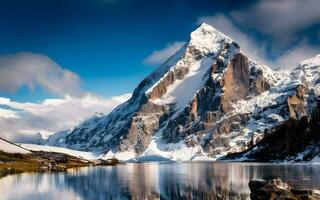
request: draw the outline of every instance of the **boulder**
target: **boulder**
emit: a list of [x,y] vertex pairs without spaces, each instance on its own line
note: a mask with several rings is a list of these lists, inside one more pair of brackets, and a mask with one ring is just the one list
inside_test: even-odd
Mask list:
[[283,199],[290,200],[298,200],[302,199],[307,200],[316,200],[320,199],[320,192],[319,190],[307,189],[299,189],[290,187],[279,178],[275,179],[272,179],[267,181],[265,180],[251,180],[249,183],[249,187],[251,192],[250,197],[251,199],[256,200],[285,200]]

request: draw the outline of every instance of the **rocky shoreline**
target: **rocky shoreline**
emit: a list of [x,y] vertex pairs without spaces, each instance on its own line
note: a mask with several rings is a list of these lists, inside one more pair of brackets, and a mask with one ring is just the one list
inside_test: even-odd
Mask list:
[[273,199],[281,200],[285,200],[283,199],[290,200],[320,200],[320,190],[308,189],[302,189],[290,187],[288,184],[284,183],[281,179],[277,178],[278,179],[262,180],[251,180],[249,183],[249,187],[251,192],[250,197],[253,200],[275,200]]

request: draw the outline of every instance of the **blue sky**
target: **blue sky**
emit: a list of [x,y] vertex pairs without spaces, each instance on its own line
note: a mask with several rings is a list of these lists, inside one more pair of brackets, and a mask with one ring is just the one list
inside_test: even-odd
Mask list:
[[[254,42],[258,44],[265,43],[271,43],[281,36],[271,31],[277,31],[277,27],[269,32],[263,32],[261,27],[256,27],[261,20],[249,15],[240,17],[232,17],[237,11],[239,16],[243,15],[247,8],[262,5],[264,1],[244,1],[226,0],[222,1],[204,0],[164,0],[160,1],[138,0],[63,0],[51,1],[31,0],[27,1],[19,0],[9,0],[0,2],[0,43],[0,54],[12,54],[20,52],[27,52],[40,53],[46,55],[63,68],[67,68],[81,77],[81,88],[85,91],[89,91],[104,97],[108,97],[125,93],[131,92],[140,81],[157,66],[143,61],[155,50],[160,50],[177,41],[187,41],[189,33],[197,27],[201,17],[213,17],[221,15],[231,21],[235,27],[248,36],[254,38]],[[288,45],[267,45],[266,55],[262,55],[270,59],[274,59],[285,50],[300,42],[307,43],[319,43],[319,19],[316,15],[313,22],[299,29],[294,35],[286,36],[290,40]],[[31,91],[24,84],[14,92],[0,91],[0,95],[24,101],[35,101],[56,96],[49,91],[44,90],[40,86]],[[275,19],[269,19],[263,26],[268,27],[273,25]],[[291,5],[290,0],[283,0],[285,6]],[[233,19],[241,18],[245,23]],[[316,8],[311,12],[317,12]],[[265,17],[261,12],[261,18]],[[224,29],[223,23],[220,29]],[[311,4],[313,1],[306,0]]]
[[[63,68],[67,68],[80,76],[83,90],[93,92],[105,97],[131,92],[140,80],[153,70],[156,65],[148,65],[143,62],[146,57],[154,51],[162,48],[175,41],[186,41],[190,32],[197,27],[197,21],[199,16],[211,15],[217,12],[225,12],[247,6],[251,1],[241,1],[241,4],[236,1],[174,1],[166,0],[160,1],[134,0],[69,0],[47,1],[33,0],[25,1],[9,0],[0,2],[0,39],[0,54],[13,54],[19,52],[31,52],[45,54]],[[54,96],[38,87],[34,91],[30,91],[23,85],[14,93],[2,92],[0,95],[24,101],[34,101]]]
[[[138,0],[63,0],[51,1],[31,0],[27,1],[19,0],[9,0],[0,2],[0,55],[22,52],[40,53],[46,55],[60,66],[78,74],[81,79],[81,89],[92,92],[104,97],[108,97],[125,93],[131,92],[140,80],[154,69],[157,64],[149,64],[143,61],[154,51],[162,49],[176,41],[187,41],[189,33],[196,28],[201,17],[214,17],[218,15],[222,15],[232,22],[234,26],[249,37],[252,37],[257,46],[262,43],[271,43],[281,37],[288,37],[288,44],[280,45],[267,45],[265,58],[274,59],[287,48],[291,48],[298,43],[312,43],[319,44],[319,20],[318,15],[309,20],[306,27],[300,24],[294,25],[297,30],[293,35],[288,35],[284,32],[282,36],[276,33],[277,27],[265,33],[256,23],[265,22],[262,26],[271,27],[275,19],[264,20],[245,14],[246,9],[261,5],[264,1],[244,1],[226,0],[222,1],[204,0],[164,0],[160,1]],[[0,91],[0,95],[23,101],[36,101],[55,96],[40,86],[31,91],[23,84],[14,92]],[[284,7],[296,1],[284,0]],[[315,1],[307,0],[311,5]],[[315,12],[320,9],[313,7]],[[239,16],[245,15],[237,18],[237,11]],[[265,17],[261,12],[261,18]],[[220,29],[224,29],[223,23]],[[289,9],[288,17],[291,14]]]
[[129,98],[131,93],[138,83],[187,41],[190,33],[204,22],[210,24],[236,41],[250,58],[265,63],[272,67],[287,70],[294,67],[302,60],[320,53],[320,0],[314,0],[186,0],[44,0],[1,0],[0,6],[0,136],[15,141],[27,141],[34,140],[38,133],[50,134],[73,127],[83,120],[98,112],[108,113],[116,106]]

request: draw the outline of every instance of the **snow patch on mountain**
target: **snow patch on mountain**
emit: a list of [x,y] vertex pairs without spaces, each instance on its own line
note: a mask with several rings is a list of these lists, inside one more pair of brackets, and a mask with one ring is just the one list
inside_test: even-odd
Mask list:
[[203,79],[204,79],[205,74],[211,66],[212,62],[212,58],[205,58],[205,59],[198,61],[197,61],[189,68],[189,72],[184,79],[180,80],[176,80],[173,84],[169,86],[166,93],[160,98],[151,101],[154,103],[159,105],[164,104],[175,104],[175,108],[177,111],[181,111],[192,99],[193,98],[195,93],[202,87],[204,83]]
[[316,56],[303,61],[300,64],[291,74],[291,79],[296,81],[294,82],[298,83],[302,83],[307,85],[315,90],[314,92],[318,95],[320,95],[320,54],[316,55]]
[[231,43],[232,41],[229,37],[220,32],[213,27],[205,23],[202,23],[200,27],[191,33],[189,44],[189,46],[193,46],[197,48],[200,51],[206,54],[211,53],[216,53],[220,50],[222,46],[220,45],[225,41]]

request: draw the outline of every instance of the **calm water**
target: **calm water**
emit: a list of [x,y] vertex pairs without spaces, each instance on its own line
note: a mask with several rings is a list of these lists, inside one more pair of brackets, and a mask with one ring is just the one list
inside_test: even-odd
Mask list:
[[0,179],[0,200],[8,199],[12,200],[17,199],[43,199],[47,200],[52,199],[58,200],[87,199],[91,200],[96,199],[179,199],[179,197],[183,199],[214,199],[218,196],[228,199],[248,199],[250,194],[248,183],[250,179],[266,179],[278,177],[293,185],[303,188],[320,188],[320,165],[279,165],[244,163],[211,163],[205,162],[189,163],[157,163],[129,164],[113,167],[90,167],[70,170],[66,173],[27,173],[16,175],[7,176]]

